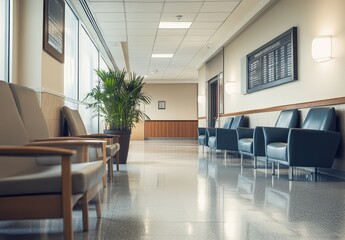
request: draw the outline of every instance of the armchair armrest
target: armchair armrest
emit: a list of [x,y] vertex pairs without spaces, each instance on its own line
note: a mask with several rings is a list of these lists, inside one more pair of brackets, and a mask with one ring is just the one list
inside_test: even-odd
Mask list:
[[198,127],[197,132],[198,130],[198,134],[199,136],[202,135],[206,135],[206,128],[204,127]]
[[71,156],[75,154],[77,152],[74,150],[65,149],[48,147],[27,146],[22,146],[2,145],[4,146],[0,146],[0,156],[17,156],[21,157],[36,156]]
[[332,167],[333,161],[342,135],[338,132],[330,131],[325,131],[305,129],[291,129],[289,136],[289,146],[288,144],[290,166],[318,167]]
[[86,138],[90,138],[103,139],[107,139],[108,142],[109,140],[109,144],[118,143],[119,143],[120,137],[119,135],[106,134],[98,133],[92,133],[94,134],[77,135],[77,137]]
[[263,128],[265,128],[261,126],[257,126],[254,131],[253,138],[253,144],[254,142],[253,148],[253,152],[254,156],[266,156],[266,153],[265,140]]
[[264,127],[263,130],[264,131],[265,143],[266,146],[271,143],[274,142],[282,142],[287,143],[288,139],[288,135],[290,130],[289,128],[268,127]]
[[[33,142],[38,142],[53,141],[59,141],[72,140],[76,140],[80,139],[79,137],[67,136],[65,137],[56,137],[42,138],[31,140]],[[92,140],[91,138],[90,140]]]
[[216,134],[216,128],[207,128],[206,130],[207,134],[209,137],[217,135]]
[[215,129],[216,133],[217,143],[217,148],[219,149],[226,150],[230,150],[237,151],[238,149],[237,137],[237,133],[236,129],[231,129],[217,128]]
[[239,127],[235,130],[237,131],[238,139],[249,138],[253,138],[254,133],[254,129],[252,128]]
[[90,160],[89,157],[89,151],[88,151],[90,146],[95,147],[101,147],[102,151],[102,157],[97,159],[106,162],[106,140],[82,139],[78,138],[80,139],[74,140],[54,141],[50,141],[32,142],[26,145],[27,146],[38,146],[55,147],[59,147],[77,150],[77,162],[86,162]]

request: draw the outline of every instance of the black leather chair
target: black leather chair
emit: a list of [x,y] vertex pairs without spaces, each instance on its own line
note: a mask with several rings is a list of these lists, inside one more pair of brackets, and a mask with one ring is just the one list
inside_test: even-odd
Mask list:
[[[204,148],[204,146],[208,146],[208,133],[207,129],[209,129],[210,128],[203,127],[199,127],[198,130],[198,144],[203,146],[203,150]],[[222,127],[223,128],[230,128],[231,124],[233,120],[233,118],[231,117],[226,119]],[[218,121],[217,119],[215,127],[210,129],[214,129],[218,124]]]
[[[263,126],[259,126],[255,128],[247,128],[239,127],[237,128],[238,146],[238,150],[241,155],[241,165],[243,161],[243,155],[247,155],[253,157],[254,161],[254,168],[257,169],[257,160],[259,156],[264,157],[266,156],[265,149],[265,143],[263,130]],[[298,109],[293,109],[291,110],[285,110],[281,112],[275,124],[275,127],[288,128],[293,128],[297,127],[299,115]],[[267,159],[266,161],[266,169],[267,167]]]
[[341,137],[341,133],[335,131],[336,121],[336,114],[334,108],[326,107],[324,108],[316,108],[310,109],[300,129],[296,128],[286,129],[288,128],[282,128],[264,127],[264,131],[267,161],[272,162],[272,174],[275,175],[275,163],[281,164],[289,166],[289,179],[293,181],[293,167],[314,167],[317,174],[317,167],[330,168],[332,166]]
[[211,149],[218,150],[233,151],[237,151],[238,149],[237,133],[236,130],[239,127],[244,127],[248,126],[248,123],[246,118],[242,115],[238,116],[235,116],[229,128],[228,129],[224,128],[207,129],[208,133],[208,145]]

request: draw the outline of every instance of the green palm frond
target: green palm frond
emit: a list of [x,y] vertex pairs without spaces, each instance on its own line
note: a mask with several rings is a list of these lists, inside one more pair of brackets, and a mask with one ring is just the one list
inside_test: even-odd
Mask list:
[[88,107],[93,108],[95,113],[100,114],[105,120],[109,128],[120,130],[131,130],[135,125],[137,123],[149,118],[138,106],[152,103],[151,102],[151,97],[143,91],[145,84],[143,76],[138,76],[134,73],[129,73],[129,79],[126,81],[127,72],[125,69],[117,71],[115,70],[111,70],[95,69],[96,72],[99,78],[99,85],[91,89],[91,90],[87,95],[84,100],[88,102]]

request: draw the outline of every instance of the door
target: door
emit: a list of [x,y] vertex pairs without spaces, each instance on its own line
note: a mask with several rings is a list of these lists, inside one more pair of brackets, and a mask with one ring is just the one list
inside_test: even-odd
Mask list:
[[209,109],[209,119],[208,124],[209,122],[209,127],[215,127],[215,124],[218,117],[218,78],[216,77],[209,81]]

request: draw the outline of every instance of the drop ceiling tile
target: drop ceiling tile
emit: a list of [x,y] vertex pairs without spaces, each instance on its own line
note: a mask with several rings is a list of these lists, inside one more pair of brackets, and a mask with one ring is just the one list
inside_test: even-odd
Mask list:
[[187,34],[187,36],[212,36],[215,32],[217,30],[213,29],[190,29]]
[[108,36],[110,37],[105,37],[105,40],[111,42],[123,42],[127,41],[126,36]]
[[161,12],[163,8],[163,3],[146,3],[138,2],[138,1],[134,3],[128,2],[125,3],[126,11],[126,12],[130,13],[134,13],[145,12],[143,13],[152,12],[150,13],[157,12]]
[[222,22],[226,20],[226,19],[229,15],[229,13],[199,13],[195,20],[197,22],[201,21],[206,22]]
[[177,47],[175,46],[170,45],[164,46],[156,46],[158,45],[154,46],[153,51],[151,52],[158,54],[172,54],[176,52]]
[[135,36],[128,36],[128,42],[153,42],[155,38],[155,36],[139,36],[141,37]]
[[184,36],[186,34],[187,30],[188,29],[158,29],[157,35],[160,36]]
[[156,43],[168,42],[177,43],[181,42],[183,40],[184,36],[157,36],[156,39]]
[[209,40],[210,38],[210,36],[186,36],[184,40],[186,42],[205,42]]
[[124,13],[95,13],[95,16],[98,21],[102,22],[105,21],[103,22],[110,21],[125,21],[125,18]]
[[186,13],[181,14],[181,12],[163,12],[161,17],[160,21],[167,21],[165,22],[173,21],[178,21],[177,17],[175,16],[182,15],[182,19],[181,17],[180,21],[193,21],[195,18],[197,14],[196,12],[192,13]]
[[188,13],[198,12],[202,5],[202,2],[180,2],[176,3],[167,3],[164,5],[163,12],[171,12]]
[[201,12],[225,12],[229,14],[235,9],[238,4],[237,2],[205,2],[200,11]]
[[221,26],[223,22],[221,21],[216,21],[212,22],[193,22],[190,28],[191,29],[212,29],[216,30],[217,29]]
[[127,28],[130,29],[157,29],[159,24],[158,22],[128,22],[127,24]]
[[145,22],[156,21],[158,22],[160,18],[160,13],[126,13],[126,20],[129,22],[136,22],[143,21]]
[[126,27],[126,25],[124,21],[120,22],[112,21],[108,21],[110,22],[99,22],[99,27],[100,25],[101,29],[107,30],[116,29],[125,29]]
[[90,3],[90,8],[95,12],[124,12],[124,6],[122,2],[98,2],[96,3]]
[[157,31],[156,29],[128,29],[128,30],[127,34],[130,36],[149,36],[151,35],[155,36]]
[[163,3],[165,1],[163,0],[125,0],[125,2],[140,2],[138,1],[142,2],[146,2],[144,3],[149,2],[159,2]]
[[108,30],[102,35],[106,37],[121,36],[126,36],[126,30],[124,29],[115,29],[113,30]]

